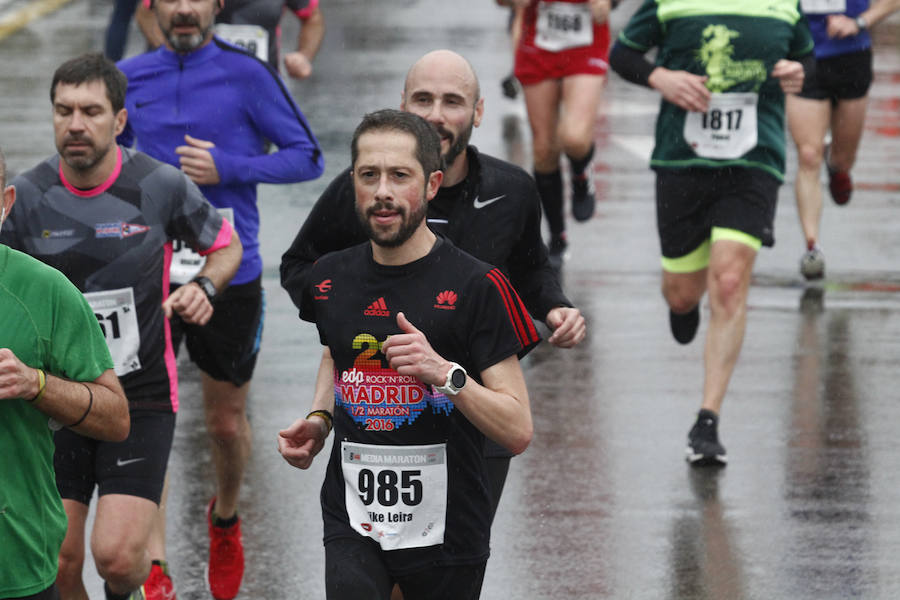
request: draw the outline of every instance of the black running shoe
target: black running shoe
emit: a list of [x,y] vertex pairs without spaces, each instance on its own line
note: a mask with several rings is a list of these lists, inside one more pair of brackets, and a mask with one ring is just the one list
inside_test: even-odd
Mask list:
[[670,328],[673,335],[677,342],[681,344],[689,344],[694,338],[698,329],[700,318],[699,305],[689,312],[682,314],[677,314],[670,310],[669,312]]
[[504,96],[510,99],[514,99],[517,98],[519,91],[519,81],[511,74],[501,81],[502,92]]
[[555,271],[560,272],[564,262],[568,245],[564,231],[562,234],[552,236],[549,246],[549,261],[552,267]]
[[717,431],[718,416],[713,412],[702,408],[698,414],[697,420],[688,434],[688,443],[686,451],[686,460],[693,466],[725,466],[727,462],[726,450],[719,441]]
[[572,178],[572,210],[574,218],[581,223],[590,220],[594,213],[596,204],[595,191],[591,174],[590,166],[581,177]]

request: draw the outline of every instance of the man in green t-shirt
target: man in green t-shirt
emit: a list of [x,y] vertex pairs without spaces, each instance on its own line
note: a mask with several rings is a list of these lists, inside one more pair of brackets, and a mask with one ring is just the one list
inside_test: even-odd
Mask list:
[[[66,426],[79,434],[117,442],[128,436],[130,422],[127,403],[98,322],[83,296],[61,273],[24,254],[0,244],[0,422],[0,452],[4,465],[0,477],[0,598],[50,599],[58,597],[55,584],[59,548],[66,532],[66,517],[55,481],[53,431]],[[15,203],[15,187],[7,187],[5,161],[0,152],[0,227]]]
[[[701,409],[688,437],[687,460],[694,465],[725,465],[727,453],[718,438],[718,416],[742,343],[746,322],[746,308],[752,269],[759,247],[774,244],[773,226],[778,189],[784,176],[784,94],[800,91],[804,77],[804,65],[797,60],[812,56],[813,42],[796,0],[736,0],[724,3],[713,0],[645,0],[619,37],[610,57],[611,67],[626,80],[656,89],[662,96],[651,166],[656,172],[657,221],[662,250],[663,294],[670,309],[670,326],[675,339],[684,345],[693,339],[699,324],[699,304],[705,292],[709,290],[710,318],[704,353],[705,376]],[[659,50],[653,65],[643,55],[655,46]]]

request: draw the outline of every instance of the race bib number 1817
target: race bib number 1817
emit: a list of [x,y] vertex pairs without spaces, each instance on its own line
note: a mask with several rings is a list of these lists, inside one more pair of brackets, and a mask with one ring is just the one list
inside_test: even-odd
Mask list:
[[754,148],[757,144],[758,137],[757,122],[757,103],[758,95],[754,93],[714,93],[710,100],[708,109],[705,113],[690,112],[685,116],[684,139],[699,157],[717,159],[734,159],[739,158]]

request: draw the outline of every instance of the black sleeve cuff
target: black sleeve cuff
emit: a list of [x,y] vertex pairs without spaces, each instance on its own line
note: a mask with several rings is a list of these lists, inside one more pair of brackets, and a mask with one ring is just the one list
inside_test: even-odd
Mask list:
[[648,87],[650,87],[649,80],[649,75],[656,67],[644,57],[643,53],[628,47],[620,42],[616,42],[610,54],[609,61],[611,68],[620,76],[627,81]]

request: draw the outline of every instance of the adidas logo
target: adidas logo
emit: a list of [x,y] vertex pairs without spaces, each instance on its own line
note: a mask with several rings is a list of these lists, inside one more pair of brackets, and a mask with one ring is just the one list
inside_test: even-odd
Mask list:
[[390,317],[390,313],[387,309],[385,301],[383,297],[380,298],[367,307],[364,311],[364,316],[373,316]]

